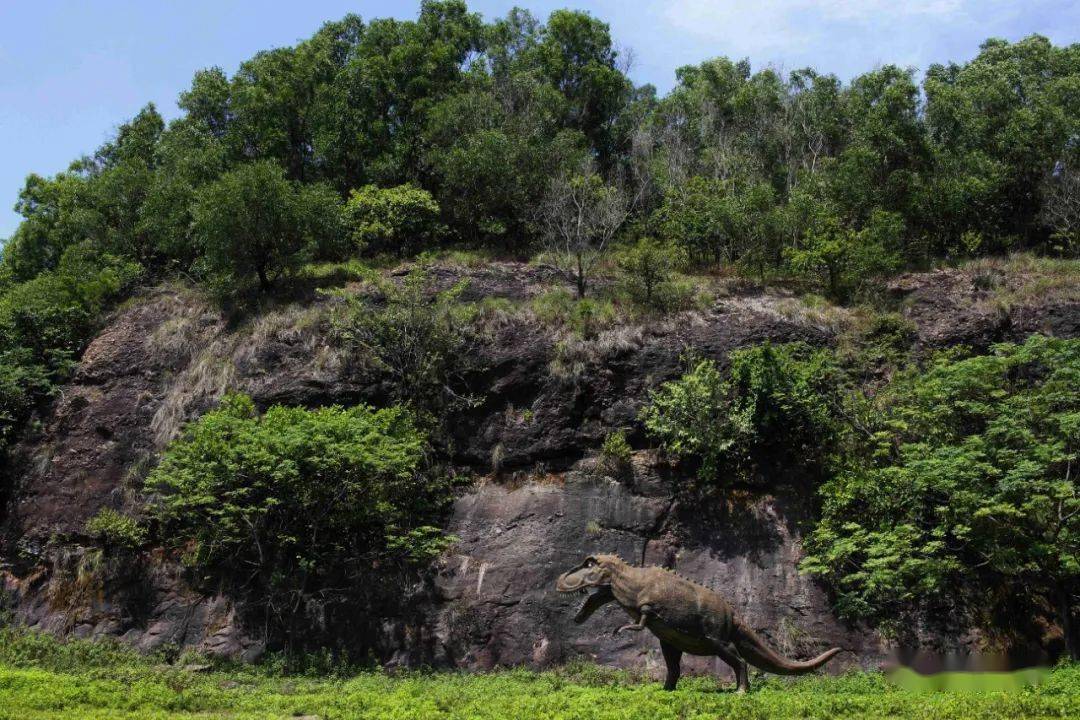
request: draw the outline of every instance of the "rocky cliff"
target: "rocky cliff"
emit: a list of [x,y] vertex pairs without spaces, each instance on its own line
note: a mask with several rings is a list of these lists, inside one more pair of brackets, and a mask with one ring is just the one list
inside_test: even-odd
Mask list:
[[[664,564],[722,591],[762,634],[787,653],[802,656],[835,644],[846,650],[837,666],[876,663],[885,649],[871,629],[846,626],[833,617],[825,591],[797,571],[802,530],[813,507],[809,491],[779,477],[772,487],[734,489],[712,504],[689,507],[676,501],[679,473],[650,452],[634,421],[649,389],[680,374],[685,351],[724,361],[730,350],[768,340],[831,344],[851,317],[849,310],[809,306],[787,293],[736,284],[721,289],[710,308],[603,330],[591,338],[570,341],[524,314],[496,322],[480,348],[471,386],[481,402],[455,420],[452,462],[476,478],[457,500],[447,525],[460,541],[427,571],[402,586],[399,606],[372,615],[323,618],[339,634],[345,625],[381,662],[403,665],[430,664],[477,668],[522,664],[539,667],[582,656],[619,666],[653,668],[660,662],[657,644],[648,634],[611,636],[618,622],[610,605],[581,628],[570,622],[579,599],[554,593],[554,578],[592,551],[617,552],[630,561]],[[238,322],[187,287],[173,286],[149,290],[117,311],[85,352],[77,371],[15,453],[13,497],[3,515],[0,576],[7,606],[30,626],[77,636],[117,635],[141,648],[189,646],[215,653],[254,658],[264,650],[259,633],[245,626],[230,597],[195,584],[176,560],[155,547],[124,554],[104,552],[85,535],[85,522],[103,507],[136,510],[141,478],[184,423],[212,407],[226,389],[244,390],[260,405],[380,402],[386,390],[351,364],[329,339],[323,295],[278,307]],[[1021,273],[976,268],[903,276],[889,287],[899,310],[915,323],[914,345],[935,348],[962,342],[979,347],[1040,332],[1073,338],[1080,333],[1080,301]],[[479,268],[439,267],[434,274],[444,287],[468,277],[467,297],[503,297],[516,302],[541,292],[553,278],[542,268],[495,262]],[[617,428],[629,428],[635,451],[632,471],[618,478],[605,475],[593,458],[602,438]]]

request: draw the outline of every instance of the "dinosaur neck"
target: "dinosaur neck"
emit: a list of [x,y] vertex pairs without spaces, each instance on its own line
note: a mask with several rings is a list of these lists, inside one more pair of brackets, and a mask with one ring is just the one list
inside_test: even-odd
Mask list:
[[639,595],[645,584],[641,569],[626,564],[622,564],[616,568],[612,578],[611,589],[616,600],[620,605],[630,608],[637,608]]

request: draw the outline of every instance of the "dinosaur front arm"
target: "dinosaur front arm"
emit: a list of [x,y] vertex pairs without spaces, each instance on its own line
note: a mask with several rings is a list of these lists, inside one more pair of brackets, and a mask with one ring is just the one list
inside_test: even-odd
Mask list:
[[645,629],[648,615],[651,614],[652,609],[650,605],[646,604],[639,607],[639,618],[637,623],[632,623],[624,625],[615,630],[613,634],[616,635],[620,633],[624,630],[639,631]]

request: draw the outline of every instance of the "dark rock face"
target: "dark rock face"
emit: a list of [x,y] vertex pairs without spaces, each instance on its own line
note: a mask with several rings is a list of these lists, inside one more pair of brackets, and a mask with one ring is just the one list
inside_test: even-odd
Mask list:
[[[610,636],[622,612],[609,605],[580,627],[571,622],[581,597],[556,594],[554,578],[592,552],[617,552],[629,561],[667,565],[722,592],[754,627],[785,655],[803,658],[835,644],[847,651],[829,667],[877,661],[882,643],[874,633],[837,622],[821,589],[797,570],[808,493],[784,487],[732,492],[715,506],[683,506],[674,500],[673,486],[680,481],[646,452],[636,453],[633,478],[613,479],[596,474],[588,459],[608,432],[625,427],[639,448],[635,419],[651,388],[681,373],[684,352],[725,362],[730,350],[764,341],[830,344],[830,328],[778,309],[776,297],[752,293],[720,301],[708,312],[683,314],[651,325],[616,329],[560,345],[540,323],[513,323],[500,328],[483,348],[472,386],[483,401],[453,422],[455,463],[483,478],[457,501],[447,529],[461,541],[435,564],[427,578],[404,590],[399,608],[374,617],[328,618],[323,631],[358,638],[386,663],[447,665],[476,668],[523,664],[539,668],[580,656],[611,665],[660,669],[659,646],[649,634]],[[380,402],[379,384],[357,373],[329,341],[319,305],[289,306],[235,328],[217,310],[181,289],[160,289],[121,310],[86,352],[78,370],[45,417],[39,434],[25,441],[16,454],[17,497],[0,521],[0,598],[30,625],[62,634],[119,636],[145,650],[172,643],[236,657],[254,658],[264,649],[255,632],[245,628],[230,597],[194,588],[175,559],[152,550],[125,557],[103,555],[84,534],[85,521],[106,506],[137,512],[141,477],[181,426],[214,405],[227,388],[250,393],[258,405]],[[923,344],[982,343],[1039,329],[1074,337],[1079,329],[1076,305],[1010,310],[1010,333],[988,330],[958,310],[970,285],[913,277],[897,285]],[[472,271],[488,294],[517,298],[533,296],[546,271],[519,272],[508,263]],[[456,283],[455,273],[442,273],[440,286]],[[711,671],[710,658],[688,667]]]
[[[795,569],[800,553],[795,523],[799,502],[793,497],[759,496],[736,499],[724,509],[679,509],[644,454],[640,454],[631,483],[594,475],[587,466],[568,472],[562,482],[530,484],[515,490],[487,484],[457,502],[451,529],[462,541],[441,561],[436,583],[442,597],[434,609],[434,625],[452,663],[479,668],[523,664],[540,667],[582,657],[604,664],[661,671],[663,664],[657,641],[648,633],[613,636],[611,631],[628,620],[616,605],[607,605],[580,626],[572,619],[584,598],[555,592],[555,578],[591,553],[616,552],[629,562],[664,565],[715,589],[729,599],[744,618],[780,651],[803,658],[836,644],[848,651],[834,667],[873,663],[882,655],[875,635],[848,628],[834,620],[822,590]],[[687,661],[691,670],[728,672],[726,666],[710,657]]]
[[[6,518],[6,544],[16,538],[34,554],[51,535],[79,536],[87,520],[104,506],[121,507],[128,487],[129,472],[148,460],[157,449],[154,440],[155,415],[167,397],[172,376],[190,361],[189,349],[208,342],[222,324],[217,316],[208,316],[203,324],[200,309],[188,305],[178,294],[162,293],[121,313],[88,347],[71,382],[64,387],[47,418],[40,438],[24,445],[15,455],[19,480],[16,498]],[[190,320],[191,336],[181,344],[167,344],[160,330],[168,325]],[[11,558],[13,550],[5,545],[3,555]]]
[[1008,273],[993,268],[982,271],[967,269],[942,269],[927,273],[912,273],[900,276],[888,284],[889,292],[904,303],[903,314],[916,323],[919,342],[928,347],[939,348],[962,344],[982,351],[994,343],[1021,341],[1030,334],[1040,333],[1062,337],[1076,337],[1080,332],[1080,302],[1070,293],[1055,294],[1052,290],[1046,291],[1036,301],[1024,295],[1030,283],[1040,280],[1022,272]]
[[654,326],[620,328],[603,332],[593,339],[573,342],[556,349],[550,335],[540,327],[515,325],[504,329],[486,350],[483,364],[489,371],[475,383],[483,389],[484,403],[457,427],[458,461],[480,468],[529,468],[540,462],[550,469],[565,469],[596,447],[614,428],[635,429],[637,413],[646,402],[649,390],[685,371],[682,358],[688,353],[726,363],[729,351],[769,340],[775,342],[803,341],[815,345],[827,344],[832,336],[827,330],[788,320],[751,305],[735,302],[719,304],[706,313],[682,315]]

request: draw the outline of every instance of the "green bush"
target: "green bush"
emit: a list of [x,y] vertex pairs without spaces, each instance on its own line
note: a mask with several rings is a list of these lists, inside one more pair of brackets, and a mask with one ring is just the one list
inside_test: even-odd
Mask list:
[[229,394],[218,408],[190,425],[182,437],[170,445],[144,485],[152,497],[151,512],[160,522],[165,536],[175,547],[184,549],[190,565],[228,580],[241,591],[250,590],[284,621],[285,607],[297,608],[298,598],[342,588],[363,592],[363,576],[396,561],[426,562],[448,542],[429,527],[451,498],[450,481],[428,470],[428,443],[407,410],[397,407],[375,410],[365,406],[310,409],[274,406],[260,416],[249,397]]
[[697,463],[697,480],[701,487],[733,482],[759,482],[763,477],[787,481],[793,476],[821,476],[838,441],[841,427],[836,418],[842,399],[843,375],[830,351],[813,349],[801,343],[775,345],[767,344],[731,352],[729,372],[723,373],[714,361],[698,361],[691,371],[651,392],[649,401],[640,414],[647,431],[671,457]]
[[133,518],[121,514],[110,508],[104,508],[87,521],[85,529],[88,534],[100,540],[105,546],[123,549],[136,549],[145,543],[147,536],[147,529]]
[[380,188],[371,184],[352,191],[345,207],[345,218],[355,246],[360,251],[373,254],[384,253],[402,255],[414,252],[430,245],[437,239],[441,231],[439,224],[440,207],[430,193],[411,184],[406,184],[391,188]]
[[649,238],[642,238],[635,243],[620,249],[615,257],[619,273],[619,287],[634,304],[644,308],[662,311],[684,309],[691,299],[692,289],[677,281],[676,272],[686,264],[685,250],[671,242],[664,242]]
[[843,226],[834,218],[809,232],[802,246],[787,248],[785,255],[790,270],[821,285],[833,300],[847,300],[868,286],[869,282],[898,270],[902,265],[902,259],[896,251],[903,228],[902,219],[894,213],[874,212],[869,225],[858,231]]
[[532,310],[540,321],[548,325],[566,328],[580,338],[589,339],[594,338],[599,332],[613,326],[619,318],[619,313],[611,300],[595,298],[577,298],[569,289],[557,288],[534,298],[531,304]]
[[620,429],[606,436],[600,450],[599,459],[599,469],[615,477],[621,477],[629,472],[632,458],[632,449],[626,438],[626,433]]
[[350,351],[350,355],[389,380],[391,401],[398,403],[407,403],[417,411],[436,420],[442,419],[451,411],[469,404],[467,376],[473,366],[473,333],[470,321],[471,309],[457,300],[466,285],[462,282],[447,290],[435,291],[426,272],[418,270],[409,274],[401,284],[376,278],[381,297],[361,297],[351,293],[338,293],[342,302],[333,316],[333,331],[337,342]]
[[1077,468],[1080,445],[1080,341],[1031,336],[1023,345],[999,345],[988,355],[961,358],[943,352],[925,368],[916,367],[898,375],[876,398],[873,430],[860,462],[852,463],[821,487],[822,517],[809,539],[803,569],[827,579],[836,592],[838,610],[846,617],[885,619],[894,631],[905,622],[905,611],[944,603],[983,620],[1025,601],[1056,608],[1062,627],[1068,627],[1080,589],[1080,485]]
[[730,182],[696,176],[665,195],[663,204],[653,215],[651,223],[663,240],[680,244],[695,265],[737,261],[742,252],[746,233],[745,218]]

